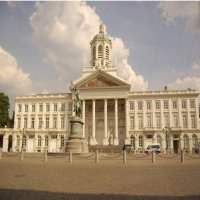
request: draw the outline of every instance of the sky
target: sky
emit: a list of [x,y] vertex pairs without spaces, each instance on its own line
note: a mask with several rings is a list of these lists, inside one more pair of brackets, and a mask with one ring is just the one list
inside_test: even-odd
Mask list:
[[132,90],[156,90],[163,89],[165,85],[172,89],[185,89],[190,88],[200,90],[200,2],[98,2],[91,2],[0,2],[0,91],[5,92],[13,101],[16,96],[48,92],[67,92],[71,81],[80,77],[82,67],[89,65],[90,53],[90,48],[89,43],[98,32],[98,28],[101,22],[105,24],[107,33],[112,40],[113,46],[113,64],[117,67],[119,76],[130,82]]

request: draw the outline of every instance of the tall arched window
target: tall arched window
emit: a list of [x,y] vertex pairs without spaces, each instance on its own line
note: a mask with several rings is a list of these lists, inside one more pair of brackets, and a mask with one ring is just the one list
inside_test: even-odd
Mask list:
[[192,137],[192,140],[193,148],[197,148],[198,146],[198,140],[197,135],[194,134]]
[[46,134],[45,139],[45,146],[48,147],[48,136]]
[[38,136],[38,147],[41,147],[41,136]]
[[106,46],[106,59],[109,60],[109,48],[110,47]]
[[183,139],[184,141],[184,149],[187,150],[189,149],[189,137],[186,135],[185,134]]
[[96,58],[96,47],[94,45],[92,54],[93,60],[93,62]]
[[135,149],[135,138],[132,134],[130,138],[131,142],[131,146]]
[[140,135],[139,138],[139,147],[142,148],[143,148],[144,145],[143,136]]
[[98,48],[98,58],[103,58],[103,49],[102,45],[99,45]]

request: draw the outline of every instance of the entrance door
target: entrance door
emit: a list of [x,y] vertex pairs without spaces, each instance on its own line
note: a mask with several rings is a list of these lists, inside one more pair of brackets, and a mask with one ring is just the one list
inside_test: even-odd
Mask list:
[[0,148],[3,148],[3,135],[0,135]]
[[56,152],[57,148],[56,149],[57,144],[56,146],[57,141],[57,137],[55,136],[51,136],[49,143],[49,152]]
[[27,152],[34,152],[34,138],[29,138],[27,142]]
[[8,139],[8,152],[11,152],[12,150],[12,135],[10,135]]
[[179,140],[173,140],[174,152],[174,153],[178,153],[179,147]]

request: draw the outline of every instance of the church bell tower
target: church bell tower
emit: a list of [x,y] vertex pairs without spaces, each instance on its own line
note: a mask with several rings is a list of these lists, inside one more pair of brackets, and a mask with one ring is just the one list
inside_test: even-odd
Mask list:
[[112,66],[111,58],[112,48],[112,43],[110,39],[108,37],[105,32],[105,27],[102,23],[99,27],[99,33],[96,35],[94,37],[90,43],[91,51],[91,59],[90,63],[92,67],[96,68],[101,69],[111,68]]

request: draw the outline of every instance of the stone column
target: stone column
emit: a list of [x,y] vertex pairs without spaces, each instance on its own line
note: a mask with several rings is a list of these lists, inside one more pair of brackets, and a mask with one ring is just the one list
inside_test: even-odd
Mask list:
[[118,131],[118,99],[115,99],[115,134],[114,141],[114,145],[118,145],[119,144]]
[[195,101],[195,110],[196,118],[195,116],[196,120],[195,118],[196,122],[195,121],[196,124],[196,129],[199,129],[199,105],[198,98],[196,98]]
[[180,149],[178,150],[183,150],[184,146],[183,135],[182,133],[180,136],[179,142],[181,143],[179,145]]
[[188,124],[187,122],[188,126],[188,129],[191,129],[191,119],[190,106],[190,101],[191,100],[187,99],[187,114],[188,118],[187,116]]
[[174,121],[172,111],[172,105],[173,107],[172,103],[172,99],[169,99],[169,122],[170,126],[169,124],[170,127],[174,127]]
[[96,136],[96,118],[95,114],[96,114],[95,104],[95,100],[92,100],[92,137],[90,137],[90,144],[92,145],[96,145],[97,144],[95,136]]
[[156,123],[156,119],[155,115],[156,113],[155,104],[155,100],[152,100],[152,121],[153,119],[152,124],[154,129],[157,128]]
[[161,128],[163,129],[165,127],[164,118],[164,105],[163,100],[160,100],[160,105],[161,119]]
[[182,107],[181,98],[179,98],[178,101],[178,110],[179,122],[180,128],[183,128],[183,124],[182,115]]
[[82,107],[83,105],[82,110],[82,114],[83,128],[83,138],[85,138],[85,99],[84,101],[83,99],[82,104],[83,102]]
[[129,128],[129,104],[128,99],[125,99],[125,113],[126,117],[125,115],[126,125],[126,135],[125,144],[130,144]]
[[3,150],[2,148],[3,152],[7,152],[8,150],[8,136],[9,135],[5,134],[3,136]]
[[162,144],[161,148],[164,153],[166,153],[166,134],[162,134],[161,138],[162,140],[161,144],[162,142]]
[[193,145],[192,139],[192,135],[188,135],[189,141],[189,152],[192,153]]
[[135,134],[135,150],[138,151],[139,143],[138,134]]
[[107,99],[104,99],[104,132],[103,145],[108,145],[109,144],[108,139],[108,132],[107,134],[108,129],[107,122]]

